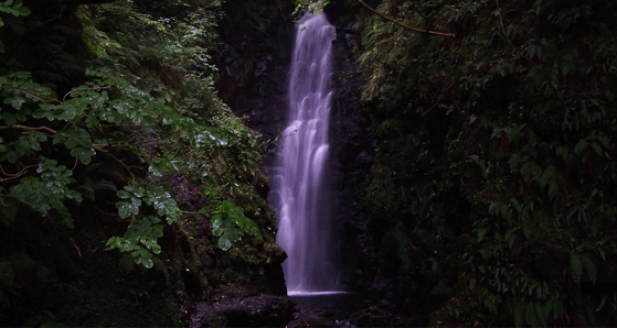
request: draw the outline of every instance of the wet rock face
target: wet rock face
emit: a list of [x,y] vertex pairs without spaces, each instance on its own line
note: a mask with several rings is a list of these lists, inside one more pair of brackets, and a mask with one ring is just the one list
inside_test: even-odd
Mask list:
[[211,327],[215,326],[236,327],[279,327],[284,326],[294,318],[296,302],[292,299],[286,296],[258,295],[254,294],[249,288],[239,288],[228,286],[222,286],[217,292],[211,304],[203,302],[197,304],[196,308],[191,318],[191,328]]
[[[221,40],[224,44],[220,53],[214,60],[220,74],[216,84],[220,97],[238,116],[246,115],[249,126],[262,134],[264,141],[277,139],[278,131],[284,127],[287,109],[287,90],[288,74],[291,58],[292,44],[294,37],[294,22],[291,16],[295,3],[291,0],[273,0],[257,1],[227,0],[224,5],[226,16],[220,25]],[[269,166],[275,156],[265,156],[265,166]]]
[[333,59],[334,75],[332,79],[333,93],[333,101],[331,111],[330,128],[333,189],[335,195],[334,218],[338,225],[339,247],[337,251],[340,257],[342,270],[339,281],[351,290],[363,292],[370,287],[377,271],[378,257],[378,249],[372,233],[368,230],[366,224],[367,218],[363,204],[366,191],[371,181],[370,168],[374,158],[373,137],[369,117],[362,107],[361,99],[362,75],[354,51],[361,38],[354,29],[354,23],[343,20],[338,12],[328,12],[329,20],[336,26],[337,37],[333,44]]
[[309,317],[305,318],[299,318],[288,323],[286,327],[288,328],[311,327],[340,327],[338,324],[326,318],[320,317]]

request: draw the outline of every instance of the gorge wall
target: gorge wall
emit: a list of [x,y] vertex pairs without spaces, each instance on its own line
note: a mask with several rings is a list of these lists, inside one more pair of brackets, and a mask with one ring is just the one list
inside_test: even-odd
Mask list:
[[[332,165],[334,223],[337,228],[337,247],[331,251],[342,261],[338,281],[352,291],[367,291],[372,284],[378,266],[377,251],[379,247],[366,225],[367,217],[363,206],[365,191],[370,183],[370,170],[373,154],[373,139],[369,119],[360,102],[360,91],[363,81],[354,53],[360,41],[353,22],[339,12],[326,10],[329,20],[336,28],[336,38],[333,44],[333,69],[332,86],[334,90],[330,119],[330,149]],[[225,5],[229,8],[244,6],[246,10],[228,10],[226,19],[222,22],[220,30],[224,52],[217,57],[217,65],[220,70],[220,78],[217,84],[221,98],[237,113],[246,115],[249,126],[260,132],[264,141],[275,141],[285,127],[288,104],[288,82],[295,18],[292,14],[294,1],[269,1],[258,4],[239,1],[227,1]],[[277,143],[267,144],[268,150],[262,159],[264,168],[273,166]]]

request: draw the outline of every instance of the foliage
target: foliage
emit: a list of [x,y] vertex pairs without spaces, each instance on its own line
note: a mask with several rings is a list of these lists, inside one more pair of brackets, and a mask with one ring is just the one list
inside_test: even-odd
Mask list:
[[[0,201],[0,215],[3,232],[23,233],[23,225],[34,227],[23,237],[24,243],[3,246],[0,259],[0,320],[31,316],[31,307],[11,311],[28,297],[12,277],[14,272],[20,272],[15,253],[34,257],[36,236],[48,243],[58,237],[82,257],[80,246],[72,239],[88,225],[107,238],[106,250],[116,249],[131,255],[120,258],[121,266],[132,267],[134,263],[147,268],[166,266],[165,277],[182,269],[178,253],[171,253],[169,240],[183,239],[194,206],[202,207],[205,195],[179,195],[178,180],[186,179],[187,183],[214,186],[216,190],[224,190],[225,200],[211,213],[220,215],[220,223],[230,219],[256,238],[262,238],[260,230],[271,225],[271,213],[261,214],[252,184],[260,175],[258,165],[260,154],[256,135],[217,96],[212,84],[216,70],[209,55],[216,46],[216,20],[221,17],[220,0],[162,1],[140,2],[120,0],[108,4],[81,6],[48,3],[28,10],[18,1],[0,2],[1,39],[6,47],[0,56]],[[214,236],[236,242],[243,233],[235,227],[213,230]],[[34,266],[55,272],[61,264],[39,265],[38,259]],[[248,216],[261,219],[257,223],[245,215],[235,203],[252,209]],[[183,245],[183,253],[193,261],[194,248]],[[203,289],[209,280],[199,276]],[[181,296],[182,282],[174,282]],[[220,249],[230,250],[227,241]],[[164,265],[158,257],[169,259]],[[192,270],[194,265],[183,259]],[[52,251],[59,252],[57,244]]]
[[[8,0],[0,4],[0,13],[5,13],[13,16],[14,17],[24,17],[29,15],[31,11],[28,7],[23,6],[22,0]],[[4,43],[0,39],[0,53],[5,53],[5,48]],[[0,16],[0,27],[6,26],[4,21]],[[10,26],[13,27],[15,26]]]
[[364,42],[360,59],[365,75],[364,97],[374,119],[379,142],[373,172],[374,178],[369,197],[374,224],[388,222],[400,243],[402,270],[414,270],[415,278],[406,288],[425,288],[433,320],[456,325],[608,325],[615,314],[615,292],[595,292],[612,281],[605,277],[617,254],[614,236],[617,208],[610,197],[615,191],[615,129],[617,37],[615,22],[609,13],[616,9],[615,4],[599,1],[503,1],[487,2],[445,1],[381,1],[377,10],[411,26],[455,33],[455,39],[415,34],[369,13],[359,19]]
[[[52,208],[62,216],[62,223],[72,228],[74,223],[64,203],[64,198],[81,202],[81,194],[67,187],[76,180],[71,178],[72,172],[63,165],[58,165],[58,161],[45,158],[42,145],[48,144],[66,149],[76,164],[90,165],[97,151],[108,154],[116,149],[121,149],[142,155],[143,150],[121,138],[106,138],[105,129],[113,129],[113,125],[129,122],[135,124],[154,125],[161,121],[163,127],[175,132],[182,131],[192,147],[201,147],[213,135],[204,127],[199,125],[189,118],[182,117],[172,108],[163,104],[132,85],[127,81],[114,75],[108,68],[88,71],[94,79],[66,94],[62,101],[51,98],[53,91],[32,81],[30,73],[20,72],[0,77],[0,82],[5,104],[11,104],[13,111],[2,111],[5,129],[15,128],[23,131],[17,140],[6,144],[1,158],[17,170],[23,168],[20,174],[8,176],[17,183],[10,187],[10,193],[0,195],[7,198],[15,197],[43,216],[47,216]],[[148,195],[145,201],[148,205],[153,205],[160,215],[166,215],[169,225],[177,219],[179,209],[168,193],[163,193],[160,186],[146,192],[143,188],[134,189],[141,191],[136,196]],[[163,233],[151,234],[149,224],[133,224],[127,233],[137,240],[141,235],[141,243],[151,249],[156,245],[156,241]],[[108,243],[114,246],[125,243],[121,251],[132,251],[138,263],[152,256],[137,246],[129,246],[126,240],[117,237]],[[141,202],[138,198],[131,198],[130,206],[124,201],[117,202],[120,218],[138,215]],[[18,123],[34,119],[47,120],[50,126],[34,126]],[[54,121],[63,121],[65,128],[56,131],[50,127]],[[27,167],[38,166],[36,171],[41,177],[28,176]],[[163,231],[156,220],[146,217],[146,222],[152,222],[157,231]],[[129,197],[127,192],[133,190],[118,191],[119,198],[125,199]],[[152,171],[161,172],[161,161]],[[135,177],[130,168],[124,164],[127,173]],[[111,99],[108,90],[117,93]],[[147,260],[146,267],[152,267],[152,262]],[[40,160],[37,166],[37,156]]]
[[212,216],[213,235],[219,237],[218,242],[219,247],[224,250],[228,250],[232,247],[233,243],[241,239],[241,233],[236,227],[236,225],[240,226],[251,235],[257,238],[262,238],[261,232],[255,222],[245,216],[241,208],[226,200],[222,200],[213,193],[212,189],[205,187],[204,194],[210,198],[210,205],[201,209],[200,213],[206,213],[210,212]]
[[[0,38],[5,48],[0,54],[0,228],[0,324],[10,326],[37,326],[50,324],[89,325],[181,324],[177,317],[179,304],[199,300],[215,285],[227,282],[245,282],[262,279],[265,263],[279,263],[284,253],[273,243],[274,214],[254,188],[267,184],[258,167],[260,155],[257,135],[219,99],[213,86],[217,73],[210,56],[218,45],[215,22],[222,17],[220,0],[129,1],[120,0],[98,5],[77,5],[88,1],[45,1],[25,8],[20,1],[0,2]],[[210,186],[221,198],[194,191],[204,185]],[[211,214],[218,226],[195,224]],[[202,214],[195,211],[209,202],[216,207]],[[107,309],[118,316],[102,318],[97,312]]]

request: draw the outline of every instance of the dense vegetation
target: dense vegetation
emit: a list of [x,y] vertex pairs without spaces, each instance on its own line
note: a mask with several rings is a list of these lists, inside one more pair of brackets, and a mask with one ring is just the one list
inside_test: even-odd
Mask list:
[[[615,326],[617,322],[617,206],[613,198],[616,191],[617,47],[616,2],[593,0],[423,0],[343,0],[323,2],[356,23],[362,43],[356,48],[365,82],[362,92],[377,140],[372,184],[366,198],[371,214],[369,226],[382,241],[382,257],[378,280],[388,286],[376,293],[397,309],[388,324],[403,326]],[[217,72],[210,57],[217,48],[216,22],[223,17],[221,0],[7,0],[0,5],[0,326],[99,325],[111,326],[188,325],[190,308],[221,283],[257,283],[261,291],[274,292],[284,254],[274,242],[275,223],[273,210],[266,205],[267,181],[257,168],[262,148],[256,135],[218,97],[213,87]],[[270,9],[278,7],[278,0],[267,3]]]
[[[390,0],[363,1],[386,17],[419,29],[455,34],[450,36],[414,32],[370,11],[355,0],[349,0],[332,5],[354,7],[362,40],[359,56],[365,80],[363,92],[378,140],[372,183],[367,199],[371,206],[371,224],[383,237],[397,240],[399,263],[395,272],[395,297],[400,310],[394,324],[486,326],[615,326],[617,311],[615,268],[617,257],[616,153],[617,113],[617,3],[613,1],[579,0],[528,0],[506,1],[438,0],[416,1]],[[405,322],[405,317],[422,320]]]
[[219,283],[265,282],[267,267],[279,265],[285,255],[272,239],[275,223],[273,210],[264,203],[268,183],[259,170],[260,145],[255,134],[219,100],[212,85],[216,68],[211,65],[210,53],[217,45],[216,21],[222,16],[220,0],[127,1],[106,1],[88,0],[66,1],[11,0],[0,3],[0,95],[2,99],[0,122],[0,325],[35,325],[49,324],[134,326],[139,325],[178,325],[192,305]]

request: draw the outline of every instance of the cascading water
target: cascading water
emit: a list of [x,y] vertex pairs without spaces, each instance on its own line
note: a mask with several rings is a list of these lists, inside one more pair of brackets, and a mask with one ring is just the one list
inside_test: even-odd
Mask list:
[[278,153],[277,164],[273,171],[271,201],[277,212],[278,218],[278,228],[277,243],[288,253],[288,259],[283,263],[283,267],[289,295],[302,295],[335,292],[337,277],[333,247],[331,219],[328,195],[328,131],[330,106],[332,93],[329,89],[329,82],[331,74],[330,61],[331,44],[335,36],[335,29],[327,20],[324,13],[309,14],[302,19],[297,29],[289,85],[289,104],[288,125],[283,132],[281,148]]

